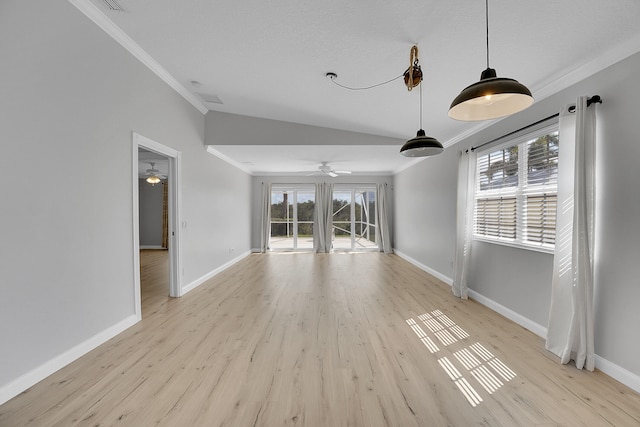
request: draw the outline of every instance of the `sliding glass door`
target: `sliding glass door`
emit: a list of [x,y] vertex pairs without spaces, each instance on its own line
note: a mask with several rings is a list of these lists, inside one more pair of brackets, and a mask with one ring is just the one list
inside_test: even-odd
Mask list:
[[357,188],[343,188],[335,189],[333,193],[333,228],[332,232],[333,250],[350,250],[377,249],[376,198],[375,188]]
[[313,234],[314,230],[313,215],[315,204],[315,188],[280,188],[274,187],[271,194],[271,230],[269,247],[274,250],[313,250]]

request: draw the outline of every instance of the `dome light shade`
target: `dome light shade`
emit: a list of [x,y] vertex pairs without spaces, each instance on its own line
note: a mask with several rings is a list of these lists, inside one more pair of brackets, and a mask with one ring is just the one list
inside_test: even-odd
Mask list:
[[147,182],[152,185],[152,186],[161,182],[161,180],[158,176],[154,175],[150,175],[146,180],[146,182]]
[[434,138],[426,135],[424,130],[420,129],[417,133],[416,137],[406,142],[401,149],[400,152],[403,156],[410,157],[423,157],[440,154],[444,149],[441,143]]
[[482,73],[479,81],[463,89],[451,104],[448,114],[452,119],[467,121],[489,120],[506,116],[523,110],[533,104],[534,100],[530,91],[523,85],[513,79],[507,78],[498,78],[494,69],[488,67]]

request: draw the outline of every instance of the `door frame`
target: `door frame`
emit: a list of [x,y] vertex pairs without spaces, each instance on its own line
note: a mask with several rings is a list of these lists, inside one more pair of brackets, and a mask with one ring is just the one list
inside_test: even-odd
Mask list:
[[135,304],[136,317],[142,319],[141,305],[139,239],[139,175],[138,152],[140,148],[168,157],[169,161],[169,172],[167,180],[169,186],[168,193],[168,223],[169,279],[169,296],[178,297],[182,296],[181,275],[182,270],[181,253],[181,236],[179,224],[181,224],[181,211],[180,207],[181,193],[180,181],[181,173],[181,152],[136,133],[132,131],[132,147],[133,169],[132,178],[133,200],[133,257]]

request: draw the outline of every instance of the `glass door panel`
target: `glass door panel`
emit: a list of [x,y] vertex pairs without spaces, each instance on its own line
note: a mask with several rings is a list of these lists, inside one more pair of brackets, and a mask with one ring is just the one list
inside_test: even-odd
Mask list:
[[351,190],[335,190],[333,196],[333,248],[339,250],[377,249],[378,247],[376,240],[377,236],[376,215],[376,194],[374,190],[366,189],[353,189]]
[[312,190],[299,190],[295,189],[289,190],[278,189],[272,190],[271,197],[271,230],[269,247],[273,250],[284,250],[313,249],[313,218],[315,202],[315,192]]
[[294,249],[294,232],[293,209],[293,191],[279,190],[273,190],[271,198],[271,234],[269,247],[272,249]]
[[296,211],[296,249],[313,249],[313,242],[314,226],[313,222],[315,203],[315,192],[311,191],[296,191]]
[[352,240],[352,191],[333,191],[333,221],[332,234],[333,248],[339,250],[352,249],[353,245]]

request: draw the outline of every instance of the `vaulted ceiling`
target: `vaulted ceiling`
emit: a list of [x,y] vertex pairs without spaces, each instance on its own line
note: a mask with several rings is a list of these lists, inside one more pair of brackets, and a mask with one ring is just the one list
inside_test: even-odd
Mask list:
[[[203,111],[210,110],[390,137],[389,145],[399,149],[403,141],[413,137],[419,126],[419,91],[408,91],[401,79],[369,90],[350,90],[337,86],[368,87],[400,76],[409,65],[409,51],[413,44],[418,44],[420,61],[425,77],[423,85],[423,128],[447,147],[487,124],[454,121],[446,115],[450,104],[460,90],[479,79],[480,73],[486,66],[485,2],[481,0],[415,0],[331,1],[291,0],[256,1],[218,0],[214,1],[128,0],[71,0],[79,8],[103,16],[98,20],[121,31],[168,74],[174,85]],[[533,2],[490,0],[489,5],[490,64],[500,76],[514,78],[527,86],[538,100],[640,50],[640,2],[629,0],[544,0]],[[225,154],[243,163],[242,148],[234,147]],[[357,169],[358,158],[339,166]],[[317,152],[317,163],[326,159],[330,152]],[[389,151],[381,150],[379,161],[389,158]],[[261,148],[265,153],[283,148],[271,146]],[[337,73],[334,83],[326,77],[327,72]],[[259,173],[266,165],[254,165],[252,172]],[[394,170],[398,165],[381,166],[379,170]],[[309,163],[292,168],[308,170]]]

